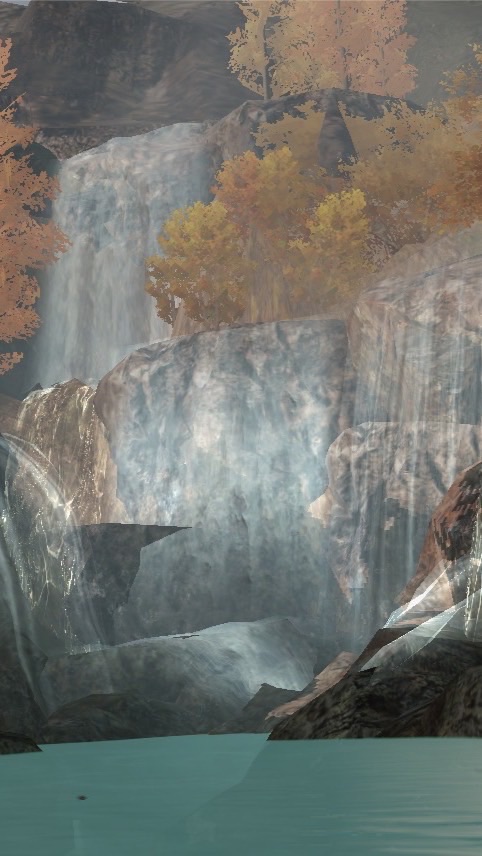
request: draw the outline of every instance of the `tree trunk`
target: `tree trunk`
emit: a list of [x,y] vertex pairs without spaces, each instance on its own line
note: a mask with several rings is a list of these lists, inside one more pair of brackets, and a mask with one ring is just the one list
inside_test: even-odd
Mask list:
[[270,259],[269,247],[257,228],[253,227],[248,238],[247,249],[248,257],[256,263],[248,295],[247,307],[243,317],[245,323],[265,322],[281,320],[296,317],[290,300],[288,287],[280,265]]
[[273,96],[270,78],[270,65],[272,65],[269,54],[266,35],[267,21],[263,28],[263,53],[264,57],[263,78],[263,96],[265,101],[271,100]]

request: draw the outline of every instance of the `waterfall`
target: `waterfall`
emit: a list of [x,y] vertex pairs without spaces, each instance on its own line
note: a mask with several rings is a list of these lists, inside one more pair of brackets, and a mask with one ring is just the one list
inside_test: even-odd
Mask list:
[[129,353],[141,346],[169,338],[171,327],[157,316],[154,299],[144,291],[146,257],[160,251],[157,239],[167,218],[174,209],[200,201],[209,202],[213,175],[203,143],[203,123],[181,123],[134,137],[115,138],[96,148],[85,151],[63,162],[59,172],[60,192],[54,204],[53,218],[73,244],[48,271],[48,281],[43,298],[42,326],[38,335],[38,359],[35,379],[45,387],[74,378],[95,383]]
[[[9,458],[6,466],[5,497],[1,502],[0,535],[0,550],[4,562],[10,561],[9,577],[4,574],[4,584],[9,595],[10,608],[16,629],[20,624],[18,602],[23,609],[21,615],[24,625],[27,614],[27,626],[33,641],[69,650],[78,643],[65,614],[64,599],[84,563],[82,546],[76,531],[76,520],[69,503],[64,496],[58,475],[45,457],[41,466],[38,462],[38,451],[27,442],[3,433],[1,441],[14,456]],[[24,476],[26,494],[20,498],[10,497],[12,482],[19,466],[28,477],[28,483]],[[28,532],[21,513],[30,505]],[[66,536],[70,536],[70,546],[67,551],[64,545]],[[87,624],[93,619],[86,608],[85,620]]]

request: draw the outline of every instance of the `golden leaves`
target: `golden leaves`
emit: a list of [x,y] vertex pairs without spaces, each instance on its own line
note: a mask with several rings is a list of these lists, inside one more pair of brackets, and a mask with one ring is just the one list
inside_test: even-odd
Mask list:
[[356,297],[361,287],[360,269],[374,270],[368,256],[370,222],[363,214],[366,204],[363,194],[358,188],[336,194],[330,194],[316,209],[306,224],[308,232],[308,240],[299,239],[288,242],[292,256],[291,269],[286,272],[292,284],[293,296],[299,300],[313,295],[313,284],[319,288],[320,303],[326,308],[330,303],[345,297]]
[[[26,268],[41,269],[52,263],[60,252],[65,252],[70,243],[64,234],[52,223],[40,224],[31,215],[42,211],[48,198],[53,199],[59,190],[57,179],[50,179],[46,173],[36,176],[29,165],[27,155],[17,160],[9,151],[15,144],[24,147],[30,143],[35,135],[35,128],[16,127],[13,123],[14,102],[0,113],[0,340],[6,342],[30,337],[40,325],[40,319],[33,307],[40,293],[37,281],[25,273]],[[6,70],[12,40],[7,39],[4,46],[0,41],[0,89],[5,88],[15,76],[16,70]],[[0,374],[7,372],[22,359],[22,353],[0,354]]]
[[[260,267],[279,270],[295,303],[311,298],[323,306],[328,290],[338,289],[343,294],[357,294],[361,279],[350,275],[361,267],[370,268],[368,244],[369,222],[362,214],[366,204],[361,190],[351,190],[333,194],[300,173],[300,166],[287,146],[283,146],[259,160],[251,151],[224,164],[216,177],[215,200],[208,205],[200,203],[173,213],[165,225],[163,234],[158,240],[165,257],[154,256],[147,260],[148,281],[144,288],[156,298],[158,315],[173,325],[177,311],[176,298],[184,301],[186,313],[195,320],[218,324],[224,322],[231,323],[242,314],[249,300],[257,299],[252,290],[255,282],[260,282]],[[256,248],[263,247],[262,259],[253,249],[253,229],[256,236]],[[323,276],[313,281],[312,270],[323,269]],[[280,280],[277,290],[284,291]]]
[[197,321],[210,320],[215,324],[237,320],[244,308],[243,297],[243,285],[251,269],[250,262],[243,257],[239,231],[229,219],[225,207],[217,200],[208,205],[198,202],[183,210],[175,211],[164,225],[164,234],[157,239],[165,257],[153,256],[146,261],[148,280],[144,289],[156,298],[158,315],[169,323],[173,324],[177,310],[176,298],[184,300],[187,315]]
[[229,65],[246,87],[259,94],[264,93],[263,79],[268,76],[272,98],[318,89],[336,87],[398,97],[403,97],[415,87],[416,68],[407,62],[406,53],[416,40],[402,31],[406,24],[406,0],[364,0],[358,3],[347,0],[289,0],[282,3],[265,0],[245,0],[238,4],[246,18],[245,27],[227,35],[232,47]]

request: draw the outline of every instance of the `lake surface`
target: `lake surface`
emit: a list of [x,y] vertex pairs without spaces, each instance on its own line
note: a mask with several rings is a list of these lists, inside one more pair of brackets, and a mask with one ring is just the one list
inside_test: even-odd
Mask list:
[[266,742],[266,735],[198,735],[196,736],[42,746],[42,753],[0,756],[0,851],[3,856],[276,856],[374,856],[378,854],[457,856],[482,853],[482,740],[460,738]]

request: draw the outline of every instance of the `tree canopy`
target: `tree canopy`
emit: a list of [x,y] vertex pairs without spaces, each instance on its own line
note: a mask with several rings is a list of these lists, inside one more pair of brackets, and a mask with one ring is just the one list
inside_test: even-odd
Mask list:
[[407,51],[417,40],[403,32],[406,25],[406,0],[365,0],[361,2],[345,0],[242,0],[238,4],[246,18],[245,26],[228,35],[231,46],[230,68],[237,74],[241,83],[266,99],[318,89],[335,87],[403,98],[415,87],[416,68],[407,62]]
[[[25,149],[35,136],[35,127],[17,127],[12,119],[17,99],[0,112],[0,341],[8,343],[16,339],[25,339],[31,336],[40,325],[40,319],[33,307],[40,293],[36,278],[25,273],[27,268],[40,270],[55,261],[58,254],[65,251],[70,242],[54,223],[39,223],[35,216],[46,208],[46,199],[54,199],[59,189],[57,180],[51,178],[44,172],[37,176],[30,167],[28,155],[16,160],[11,150],[16,144]],[[0,42],[0,89],[5,89],[15,77],[16,69],[7,69],[11,46],[11,38]],[[6,373],[23,358],[23,354],[18,352],[0,354],[0,374]]]

